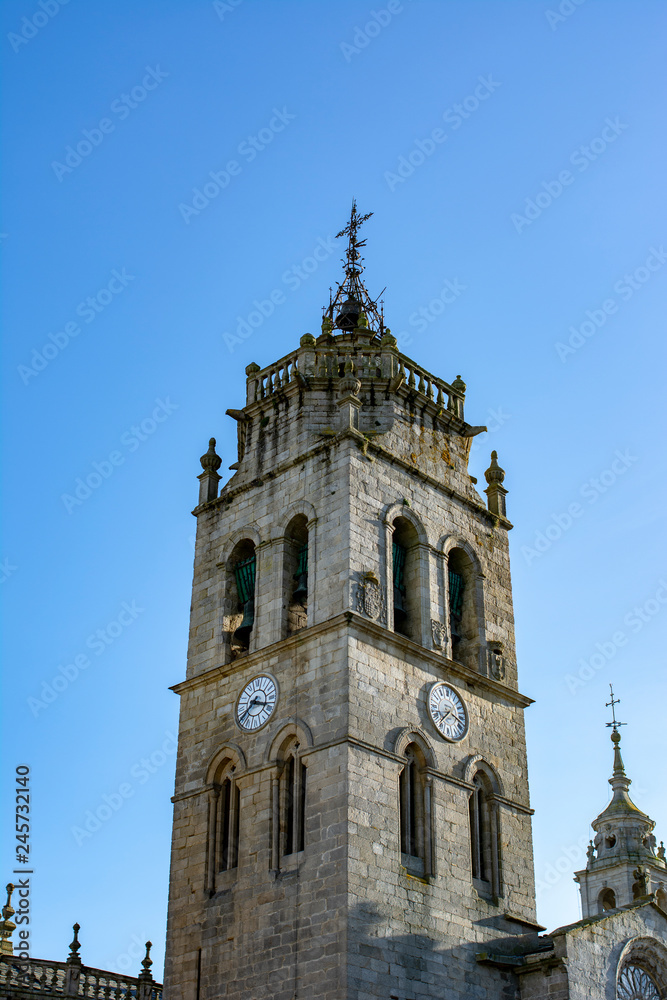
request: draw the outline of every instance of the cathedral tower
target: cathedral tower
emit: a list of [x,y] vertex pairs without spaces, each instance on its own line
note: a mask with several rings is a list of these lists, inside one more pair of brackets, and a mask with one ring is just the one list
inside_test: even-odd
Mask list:
[[345,278],[326,311],[318,338],[306,333],[295,351],[266,368],[248,365],[244,406],[226,411],[238,426],[238,457],[222,490],[214,439],[202,459],[187,676],[175,689],[181,697],[165,983],[166,1000],[329,1000],[500,997],[511,973],[476,960],[491,941],[537,935],[523,712],[530,701],[518,691],[503,472],[493,454],[483,501],[467,468],[471,439],[479,431],[464,419],[465,384],[458,375],[450,384],[400,353],[362,279],[358,216],[354,207],[349,225]]
[[619,703],[614,697],[612,688],[611,701],[613,716],[611,739],[614,750],[613,774],[609,780],[613,793],[610,803],[592,823],[596,836],[589,846],[586,869],[576,873],[575,878],[580,887],[583,918],[626,906],[651,895],[662,909],[667,911],[667,866],[663,843],[656,849],[657,842],[653,832],[655,823],[633,803],[628,794],[631,781],[626,774],[621,754],[619,726],[625,724],[615,721],[615,705]]

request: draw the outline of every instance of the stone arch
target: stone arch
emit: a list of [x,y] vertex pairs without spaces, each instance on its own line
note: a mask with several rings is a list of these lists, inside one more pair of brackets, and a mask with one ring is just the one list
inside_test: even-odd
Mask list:
[[304,515],[309,525],[313,522],[317,522],[317,516],[315,508],[310,502],[304,499],[290,504],[286,510],[282,512],[280,519],[276,523],[278,534],[284,535],[286,529],[292,519],[298,515]]
[[400,516],[404,518],[411,523],[417,534],[419,543],[426,545],[429,544],[427,532],[421,519],[412,508],[401,502],[397,502],[390,505],[386,508],[382,518],[384,524],[388,526],[392,525],[395,519]]
[[598,913],[603,913],[615,909],[617,905],[615,892],[612,888],[605,886],[598,895],[597,903],[598,907]]
[[425,763],[427,767],[432,768],[436,767],[436,754],[432,743],[426,734],[419,728],[405,727],[399,731],[395,740],[393,749],[395,754],[399,756],[403,756],[408,746],[413,743],[419,747],[424,757]]
[[496,768],[492,765],[480,754],[476,754],[468,757],[466,761],[463,776],[465,781],[471,784],[476,773],[482,772],[485,776],[490,785],[494,795],[504,796],[504,786],[501,778]]
[[485,603],[484,584],[485,576],[480,557],[468,540],[457,533],[451,533],[440,540],[438,548],[441,553],[441,575],[440,584],[448,631],[448,651],[451,658],[476,670],[481,668],[480,658],[482,650],[486,643],[485,624]]
[[616,977],[617,995],[623,998],[625,994],[619,987],[622,981],[623,973],[628,967],[636,967],[647,973],[655,983],[661,997],[667,997],[667,948],[661,941],[656,938],[645,936],[638,936],[628,941],[621,952],[616,969]]
[[429,558],[430,554],[427,533],[421,518],[407,504],[395,503],[386,508],[382,521],[385,533],[385,548],[384,559],[389,625],[394,631],[407,637],[418,643],[430,645],[430,612],[431,596]]
[[219,551],[220,557],[217,563],[218,567],[226,566],[231,555],[236,545],[245,539],[251,540],[256,548],[261,544],[262,540],[260,533],[254,525],[250,524],[238,529],[226,536]]
[[240,771],[246,770],[247,764],[245,755],[242,749],[238,744],[231,742],[227,742],[213,754],[209,760],[206,771],[206,784],[214,783],[222,768],[226,767],[229,762]]
[[265,756],[265,763],[277,763],[285,749],[295,739],[303,746],[311,748],[314,744],[311,728],[302,719],[297,718],[287,723],[281,723],[279,728],[270,741]]

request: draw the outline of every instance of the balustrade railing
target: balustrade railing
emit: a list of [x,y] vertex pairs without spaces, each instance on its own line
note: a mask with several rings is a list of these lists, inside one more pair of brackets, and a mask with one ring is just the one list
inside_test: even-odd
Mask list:
[[[295,352],[263,370],[252,365],[248,371],[247,396],[248,404],[269,398],[295,382],[299,374],[318,377],[335,378],[343,375],[346,362],[352,357],[355,365],[355,374],[362,379],[369,378],[394,377],[402,373],[406,387],[432,401],[437,406],[463,417],[464,394],[443,380],[432,375],[422,367],[416,365],[400,354],[392,353],[388,369],[386,360],[381,352],[376,351],[356,352],[340,352],[333,349],[318,349],[313,346],[301,352]],[[308,371],[301,371],[301,365],[308,364]]]
[[61,963],[37,959],[19,959],[14,956],[2,955],[0,959],[0,995],[5,995],[3,988],[13,987],[17,996],[70,997],[83,997],[92,1000],[162,1000],[162,985],[151,981],[145,981],[83,966],[77,968],[68,988],[68,980],[72,973],[72,967],[65,962]]

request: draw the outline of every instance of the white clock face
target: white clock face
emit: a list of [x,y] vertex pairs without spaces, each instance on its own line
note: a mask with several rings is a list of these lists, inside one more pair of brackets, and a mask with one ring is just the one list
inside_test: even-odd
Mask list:
[[237,724],[246,731],[253,731],[258,729],[266,723],[274,712],[278,696],[277,684],[270,675],[259,675],[253,679],[244,687],[239,698],[236,711]]
[[455,690],[445,682],[437,682],[431,688],[428,698],[428,710],[434,725],[445,739],[452,741],[459,741],[466,735],[468,728],[468,716],[464,702]]

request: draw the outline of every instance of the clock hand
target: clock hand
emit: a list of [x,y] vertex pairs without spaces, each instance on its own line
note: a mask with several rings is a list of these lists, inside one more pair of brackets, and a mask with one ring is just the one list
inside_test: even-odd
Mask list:
[[249,713],[252,707],[259,703],[259,700],[256,696],[249,704],[247,709],[239,719],[239,722],[243,722],[243,721]]

